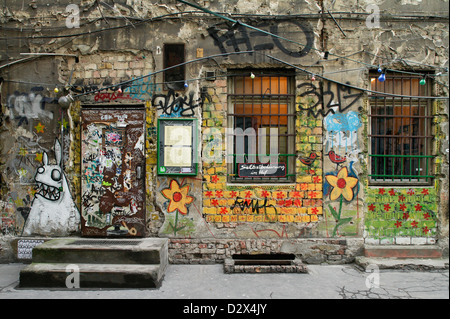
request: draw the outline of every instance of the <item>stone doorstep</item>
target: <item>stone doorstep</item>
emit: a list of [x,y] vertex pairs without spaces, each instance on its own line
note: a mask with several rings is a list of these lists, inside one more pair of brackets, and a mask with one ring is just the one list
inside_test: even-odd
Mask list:
[[[163,266],[155,265],[106,264],[76,264],[78,265],[63,263],[33,263],[20,271],[20,281],[19,288],[159,288],[163,279],[165,270]],[[79,273],[79,287],[67,287],[66,279],[75,284],[74,275],[74,265]]]
[[308,271],[306,265],[304,265],[300,259],[289,260],[287,264],[282,264],[275,260],[271,265],[269,260],[262,260],[259,264],[257,259],[252,260],[247,264],[240,264],[244,260],[239,260],[239,264],[235,264],[237,260],[230,258],[224,259],[224,272],[227,273],[307,273]]
[[46,287],[61,288],[68,288],[65,281],[69,278],[75,279],[79,275],[80,288],[155,288],[159,287],[168,264],[168,239],[160,238],[130,239],[95,239],[61,238],[48,241],[33,248],[32,263],[20,271],[20,288],[42,288]]
[[438,247],[434,245],[388,245],[385,246],[381,245],[366,245],[364,251],[364,256],[370,258],[442,258],[443,255],[442,248]]
[[32,262],[35,263],[76,263],[86,264],[90,263],[107,264],[156,264],[165,263],[168,253],[168,239],[149,239],[98,239],[62,238],[48,241],[34,248]]

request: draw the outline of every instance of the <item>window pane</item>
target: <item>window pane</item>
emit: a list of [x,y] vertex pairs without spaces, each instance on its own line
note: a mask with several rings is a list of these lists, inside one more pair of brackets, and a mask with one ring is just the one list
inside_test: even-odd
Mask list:
[[[392,97],[374,93],[370,99],[370,105],[371,131],[370,135],[371,159],[371,182],[382,183],[396,183],[404,185],[405,182],[420,184],[430,184],[432,180],[432,163],[431,142],[433,138],[431,131],[432,120],[431,111],[431,100],[405,97]],[[383,82],[377,80],[378,75],[373,74],[371,78],[371,89],[378,92],[384,92],[398,95],[415,96],[421,96],[428,95],[431,90],[430,84],[420,85],[420,77],[404,76],[398,76],[392,75]]]
[[[294,109],[293,104],[294,96],[290,94],[291,77],[266,74],[269,72],[254,72],[256,77],[252,78],[249,71],[245,76],[235,76],[231,80],[233,91],[229,93],[230,105],[229,124],[235,129],[233,154],[234,162],[228,166],[230,181],[237,182],[288,182],[293,180],[295,173],[295,154]],[[240,163],[268,163],[270,154],[276,154],[272,161],[285,164],[288,170],[286,177],[238,177]]]

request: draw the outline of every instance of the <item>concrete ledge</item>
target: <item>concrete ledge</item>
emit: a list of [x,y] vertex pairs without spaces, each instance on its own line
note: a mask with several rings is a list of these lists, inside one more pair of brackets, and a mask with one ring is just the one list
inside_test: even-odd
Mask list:
[[158,238],[128,239],[107,239],[103,240],[93,239],[69,238],[63,238],[61,239],[54,239],[38,246],[33,249],[33,263],[92,263],[115,264],[119,261],[123,264],[158,264],[166,261],[168,254],[168,239]]
[[432,259],[408,258],[397,259],[395,258],[372,258],[360,256],[355,258],[355,264],[365,270],[370,269],[373,271],[373,266],[377,266],[379,270],[380,269],[386,269],[409,270],[425,271],[438,270],[445,270],[449,269],[449,258],[443,259],[434,258]]
[[442,258],[443,254],[442,252],[442,248],[434,245],[393,245],[388,246],[366,245],[364,251],[364,256],[374,258]]

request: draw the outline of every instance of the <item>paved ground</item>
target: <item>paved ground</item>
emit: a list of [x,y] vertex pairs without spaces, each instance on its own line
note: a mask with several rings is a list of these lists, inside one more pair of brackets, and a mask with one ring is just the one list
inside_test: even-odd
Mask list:
[[449,299],[449,269],[438,271],[417,271],[383,270],[372,272],[364,272],[352,265],[308,265],[308,274],[224,274],[223,265],[169,265],[162,286],[158,289],[118,289],[114,290],[98,289],[89,290],[81,289],[65,289],[61,290],[37,289],[16,289],[19,282],[19,273],[24,264],[0,264],[0,299],[125,299],[129,298],[138,299],[182,299],[189,306],[188,299],[231,299],[244,301],[246,299],[370,299]]

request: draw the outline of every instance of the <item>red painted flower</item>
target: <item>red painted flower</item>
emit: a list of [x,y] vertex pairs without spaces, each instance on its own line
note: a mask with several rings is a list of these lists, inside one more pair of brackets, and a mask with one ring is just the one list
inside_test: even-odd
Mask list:
[[292,206],[293,201],[291,199],[287,199],[286,201],[285,199],[285,206],[290,207],[288,206]]
[[369,210],[370,211],[375,211],[376,206],[373,204],[371,204],[368,206]]
[[409,195],[414,195],[415,193],[413,189],[409,189],[407,193]]
[[312,215],[313,214],[317,214],[318,212],[318,208],[317,207],[313,207],[311,210]]
[[405,204],[400,204],[400,210],[405,211],[407,207],[406,206]]
[[401,201],[405,201],[405,196],[403,195],[399,195],[398,200]]
[[205,196],[210,197],[214,196],[213,195],[212,191],[207,191],[205,194]]
[[223,197],[223,191],[221,190],[217,190],[216,193],[216,197],[220,198]]
[[405,212],[407,213],[403,213],[403,219],[407,220],[409,217],[409,213]]
[[398,228],[402,226],[402,222],[401,221],[397,221],[395,224],[396,227]]
[[265,198],[269,197],[270,195],[271,194],[267,191],[266,190],[262,191],[262,192],[261,196]]
[[391,209],[390,204],[385,204],[384,206],[384,210],[387,212]]
[[424,188],[421,193],[424,195],[429,195],[429,190]]
[[431,217],[429,213],[425,213],[424,215],[423,213],[423,218],[427,220]]
[[277,199],[283,199],[285,197],[284,193],[280,192],[278,193],[277,193],[276,197],[277,195]]
[[291,193],[291,197],[298,198],[302,197],[300,193],[301,192],[295,191]]
[[418,203],[415,207],[416,212],[417,211],[421,211],[422,210],[422,206],[419,204]]
[[252,197],[252,192],[251,191],[247,191],[245,194],[245,198],[249,198]]
[[412,220],[411,225],[413,228],[417,228],[418,222],[417,221],[413,221]]
[[217,199],[213,199],[212,198],[211,203],[213,206],[218,206],[218,204],[219,204]]
[[321,177],[319,176],[314,176],[313,178],[313,182],[316,183],[320,183],[321,181]]
[[309,197],[311,198],[315,198],[317,195],[317,193],[313,191],[309,192]]
[[228,212],[228,211],[227,207],[221,207],[220,212],[220,214],[227,214]]
[[386,194],[385,193],[385,189],[384,188],[380,188],[379,190],[379,194],[382,195]]
[[392,188],[389,192],[390,195],[393,196],[395,195],[395,190],[393,189]]
[[298,207],[301,207],[302,205],[301,200],[297,199],[295,200],[294,201],[294,205]]
[[237,196],[237,192],[235,191],[231,191],[230,196],[232,197],[236,197]]
[[214,175],[211,177],[211,181],[214,183],[217,183],[219,179],[220,178],[216,175]]
[[422,228],[423,233],[425,234],[429,232],[431,230],[427,228],[429,227],[426,226]]

